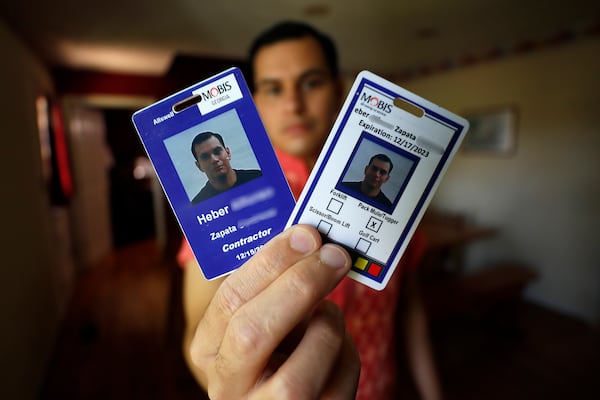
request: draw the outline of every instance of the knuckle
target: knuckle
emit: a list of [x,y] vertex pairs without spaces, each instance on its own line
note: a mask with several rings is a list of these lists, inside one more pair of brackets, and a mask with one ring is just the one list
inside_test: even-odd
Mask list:
[[344,331],[339,328],[339,324],[332,322],[334,321],[323,321],[326,323],[321,323],[315,330],[314,334],[323,347],[326,351],[328,350],[337,352],[340,348],[342,344],[344,337]]
[[307,386],[299,384],[290,374],[279,374],[273,377],[270,385],[268,398],[276,399],[295,400],[309,400],[315,397],[309,393]]
[[263,281],[270,281],[281,274],[285,266],[289,264],[286,257],[287,253],[277,248],[271,248],[268,243],[266,246],[261,249],[258,253],[254,255],[250,262],[260,266],[260,268],[253,268],[252,270],[258,280]]
[[190,346],[189,352],[189,356],[191,361],[193,365],[202,370],[203,370],[207,358],[203,350],[201,345],[196,342],[198,341],[193,341]]
[[219,353],[215,358],[213,373],[211,374],[207,391],[211,400],[224,399],[228,399],[228,387],[227,382],[232,382],[232,379],[234,372],[231,361],[232,360]]
[[288,271],[287,290],[290,296],[299,300],[311,301],[317,298],[319,294],[318,286],[315,282],[314,278],[310,280],[307,272],[308,268],[293,268]]
[[223,282],[215,298],[215,305],[219,313],[225,316],[231,316],[244,304],[245,300],[242,295],[238,288],[234,285],[232,285],[230,280],[226,278]]
[[221,383],[210,383],[207,388],[207,392],[208,396],[211,400],[221,400],[228,399],[228,395],[225,389],[226,387],[227,386]]
[[[195,334],[189,342],[189,346],[187,349],[189,359],[194,366],[198,368],[202,371],[206,371],[207,365],[209,365],[215,354],[209,350],[209,349],[206,345],[206,339],[205,341],[201,330],[197,330]],[[186,349],[186,343],[183,344],[184,352]]]
[[259,348],[262,340],[265,336],[264,328],[257,319],[251,318],[245,312],[241,311],[232,316],[227,333],[231,348],[234,353],[240,357],[248,357]]
[[231,386],[230,382],[235,382],[240,373],[240,369],[245,361],[254,359],[256,352],[260,350],[264,336],[261,325],[257,323],[254,319],[250,318],[242,311],[238,311],[231,319],[220,346],[212,364],[212,377],[211,382],[213,385],[209,389],[210,399],[227,399]]

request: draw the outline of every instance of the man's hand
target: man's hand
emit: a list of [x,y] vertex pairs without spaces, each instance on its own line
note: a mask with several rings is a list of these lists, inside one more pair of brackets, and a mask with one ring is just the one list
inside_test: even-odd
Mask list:
[[285,399],[289,398],[308,399],[327,398],[354,399],[360,371],[360,361],[352,340],[345,331],[345,322],[340,309],[335,304],[322,300],[348,272],[351,262],[347,253],[339,246],[331,244],[321,245],[321,237],[315,229],[304,225],[296,225],[275,237],[243,266],[224,280],[212,299],[199,323],[190,347],[192,362],[206,375],[209,396],[213,399]]

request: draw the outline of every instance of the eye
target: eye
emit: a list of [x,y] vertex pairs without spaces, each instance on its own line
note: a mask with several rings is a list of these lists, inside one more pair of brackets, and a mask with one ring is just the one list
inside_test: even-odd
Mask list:
[[375,166],[371,165],[371,169],[374,173],[378,173],[383,176],[385,176],[389,173],[384,169],[382,169]]
[[281,89],[278,87],[272,87],[268,89],[267,90],[267,94],[274,96],[279,95],[281,93]]
[[269,85],[264,85],[259,88],[259,92],[267,96],[276,96],[280,95],[282,90],[280,86],[275,84],[267,84]]
[[321,87],[324,83],[324,78],[313,77],[307,79],[303,81],[301,86],[303,90],[309,90]]

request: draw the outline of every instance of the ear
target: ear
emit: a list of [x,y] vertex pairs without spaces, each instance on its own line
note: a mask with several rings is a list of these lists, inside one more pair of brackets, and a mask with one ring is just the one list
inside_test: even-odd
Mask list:
[[201,166],[199,162],[196,159],[195,163],[196,167],[202,172],[204,172],[204,171]]
[[225,147],[225,150],[227,154],[227,159],[230,160],[231,160],[231,152],[229,147]]

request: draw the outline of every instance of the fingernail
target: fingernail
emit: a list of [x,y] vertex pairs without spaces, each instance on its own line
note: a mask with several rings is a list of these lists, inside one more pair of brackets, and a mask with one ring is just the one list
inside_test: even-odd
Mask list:
[[310,233],[305,230],[301,228],[297,228],[290,236],[290,246],[296,251],[303,254],[306,254],[315,250],[317,244],[314,238]]
[[325,264],[333,268],[343,268],[349,263],[348,258],[344,251],[340,248],[336,246],[330,245],[324,245],[320,251],[320,261]]

